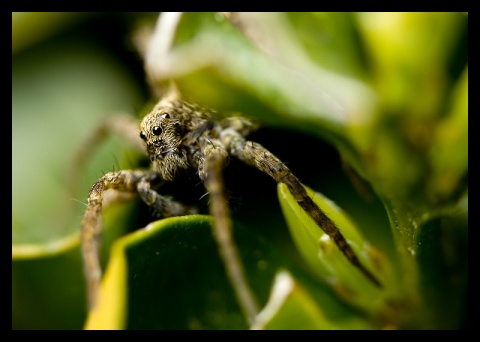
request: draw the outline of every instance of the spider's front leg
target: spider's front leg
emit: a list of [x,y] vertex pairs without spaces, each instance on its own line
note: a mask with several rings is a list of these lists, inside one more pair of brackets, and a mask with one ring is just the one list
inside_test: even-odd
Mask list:
[[97,301],[97,296],[102,272],[99,257],[99,249],[100,239],[102,228],[101,219],[105,190],[114,189],[124,192],[135,193],[138,182],[148,174],[144,171],[121,171],[107,173],[94,184],[89,192],[87,207],[81,225],[81,234],[83,258],[84,265],[87,282],[88,304],[90,308],[93,308]]
[[205,156],[202,169],[200,176],[203,180],[210,197],[209,207],[214,220],[213,230],[215,239],[219,247],[219,251],[229,279],[242,310],[248,319],[249,323],[253,322],[259,310],[256,300],[247,281],[240,257],[237,249],[233,240],[232,229],[232,224],[226,199],[224,190],[222,172],[225,165],[228,154],[220,142],[214,140],[210,140],[208,145],[204,152]]
[[252,141],[248,141],[239,135],[228,139],[230,143],[229,148],[231,154],[246,163],[268,174],[278,182],[285,183],[296,201],[303,209],[315,222],[335,243],[352,265],[353,265],[367,277],[376,286],[381,287],[380,281],[362,264],[355,253],[333,221],[327,216],[307,194],[306,190],[295,175],[275,156],[261,145]]
[[164,217],[173,216],[178,216],[195,213],[194,209],[186,207],[166,197],[160,195],[151,188],[151,183],[158,180],[159,176],[154,171],[132,170],[124,170],[126,171],[111,172],[106,174],[93,185],[89,193],[87,207],[81,225],[81,234],[83,259],[87,284],[88,302],[89,308],[93,308],[97,302],[100,283],[102,272],[99,257],[99,250],[100,238],[102,230],[101,218],[105,191],[111,189],[117,190],[118,194],[123,193],[138,193],[144,202]]

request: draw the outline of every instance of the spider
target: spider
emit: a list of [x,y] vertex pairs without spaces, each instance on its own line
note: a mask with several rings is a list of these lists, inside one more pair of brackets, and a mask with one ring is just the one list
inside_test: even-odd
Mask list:
[[214,219],[213,232],[230,282],[240,305],[248,320],[252,322],[259,311],[255,298],[249,286],[231,233],[232,225],[223,186],[222,171],[229,158],[235,158],[269,175],[276,181],[286,185],[296,201],[318,226],[332,239],[348,260],[352,264],[377,286],[382,286],[372,273],[363,265],[334,222],[324,214],[308,195],[303,185],[284,163],[260,144],[246,139],[247,135],[257,127],[252,122],[242,117],[232,117],[220,118],[215,111],[201,107],[182,98],[177,89],[173,88],[163,96],[150,113],[145,116],[140,124],[139,134],[151,162],[151,168],[144,170],[124,170],[107,173],[94,183],[88,194],[88,203],[81,225],[82,248],[87,284],[89,306],[92,308],[96,303],[101,277],[98,249],[101,226],[102,203],[104,199],[106,190],[111,189],[126,193],[137,193],[141,199],[163,217],[178,216],[195,213],[195,209],[184,205],[156,191],[156,186],[165,182],[175,182],[180,172],[188,172],[197,173],[210,197],[209,210]]

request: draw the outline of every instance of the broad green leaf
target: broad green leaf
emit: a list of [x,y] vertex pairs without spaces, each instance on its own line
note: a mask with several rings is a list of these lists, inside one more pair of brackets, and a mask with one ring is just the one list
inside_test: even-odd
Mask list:
[[[101,302],[98,308],[90,314],[85,328],[103,329],[113,327],[121,329],[238,329],[247,327],[226,277],[211,231],[209,218],[200,216],[189,216],[160,220],[126,236],[116,242],[113,248],[100,295]],[[269,256],[270,252],[260,248],[258,240],[248,232],[235,228],[235,235],[241,248],[240,253],[244,256],[247,271],[265,279],[252,282],[253,287],[266,290],[276,266]],[[264,300],[265,294],[258,299]]]
[[79,236],[75,235],[58,241],[53,241],[48,245],[31,245],[16,246],[12,248],[12,329],[81,329],[86,313],[86,308],[84,299],[85,287],[80,255]]
[[[246,33],[239,30],[228,21],[217,14],[211,13],[201,14],[202,20],[188,20],[196,14],[188,13],[182,17],[177,29],[178,35],[189,39],[179,39],[159,65],[158,74],[154,76],[161,80],[174,79],[184,94],[200,102],[223,111],[242,111],[245,115],[255,117],[270,125],[288,127],[326,138],[343,148],[356,164],[357,158],[348,139],[345,135],[345,130],[349,125],[364,126],[370,122],[377,100],[372,90],[361,80],[334,72],[313,62],[297,39],[296,33],[292,31],[292,24],[285,13],[246,13],[242,18]],[[328,16],[315,16],[319,21],[329,21]]]

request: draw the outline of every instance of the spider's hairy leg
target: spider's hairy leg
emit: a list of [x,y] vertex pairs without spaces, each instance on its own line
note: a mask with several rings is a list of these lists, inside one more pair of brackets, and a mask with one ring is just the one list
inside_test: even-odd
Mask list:
[[81,234],[83,258],[85,273],[87,281],[88,303],[90,308],[93,308],[96,302],[101,276],[101,268],[99,258],[99,241],[102,229],[101,218],[104,196],[106,190],[113,189],[124,192],[128,192],[132,193],[136,191],[136,186],[140,179],[146,176],[146,171],[120,171],[107,173],[96,182],[89,191],[87,207],[81,223]]
[[223,147],[212,147],[205,154],[205,158],[203,168],[205,175],[204,183],[210,196],[210,211],[214,218],[214,236],[219,247],[221,257],[230,281],[241,307],[249,322],[252,323],[258,313],[258,306],[255,298],[248,284],[239,254],[232,237],[232,224],[224,191],[222,172],[228,155],[226,151]]
[[151,172],[148,176],[142,178],[137,185],[137,191],[141,198],[146,204],[154,209],[156,216],[161,217],[183,216],[197,213],[197,209],[193,207],[189,207],[172,200],[170,197],[160,195],[150,187],[158,180],[159,174]]
[[333,221],[327,216],[307,194],[306,190],[295,175],[280,160],[264,147],[256,142],[248,141],[239,136],[230,140],[230,148],[231,154],[246,163],[268,174],[278,182],[285,183],[296,201],[303,209],[315,222],[335,243],[352,265],[353,265],[378,287],[382,286],[376,277],[362,264],[355,253]]

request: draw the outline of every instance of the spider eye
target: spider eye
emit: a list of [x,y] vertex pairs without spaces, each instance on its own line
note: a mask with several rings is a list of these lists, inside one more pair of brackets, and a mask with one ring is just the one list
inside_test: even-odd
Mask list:
[[161,115],[162,118],[166,118],[166,119],[170,118],[170,115],[167,113],[165,113]]
[[154,126],[152,130],[153,134],[159,136],[162,132],[162,130],[160,126]]
[[142,130],[140,133],[140,137],[142,140],[146,140],[147,139],[146,135]]

